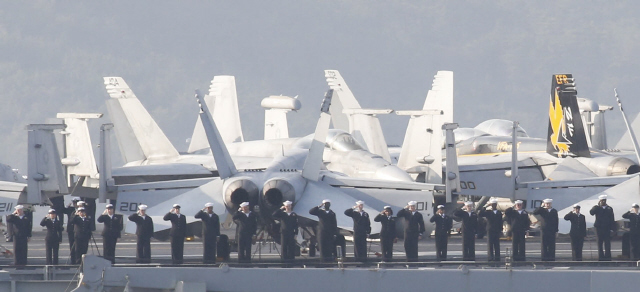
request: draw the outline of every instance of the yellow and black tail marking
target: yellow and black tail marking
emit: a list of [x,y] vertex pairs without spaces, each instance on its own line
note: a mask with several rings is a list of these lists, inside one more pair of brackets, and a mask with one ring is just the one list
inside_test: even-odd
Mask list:
[[575,157],[590,157],[590,153],[577,101],[577,92],[575,88],[574,80],[571,74],[555,74],[552,78],[549,113],[549,124],[547,142],[547,152],[558,157],[574,156]]

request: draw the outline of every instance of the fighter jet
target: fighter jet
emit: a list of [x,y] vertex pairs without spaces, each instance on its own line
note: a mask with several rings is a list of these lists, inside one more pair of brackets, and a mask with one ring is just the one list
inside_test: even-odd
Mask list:
[[[179,179],[215,176],[217,168],[208,148],[207,141],[202,142],[198,123],[195,128],[191,146],[193,153],[180,155],[122,78],[118,77],[104,77],[107,90],[111,98],[107,102],[111,119],[114,123],[117,140],[126,163],[124,168],[114,170],[113,176],[117,180],[136,178],[136,182],[166,180],[175,177]],[[325,155],[325,167],[330,170],[341,172],[353,177],[374,178],[411,182],[411,178],[404,172],[380,157],[365,150],[348,134],[338,130],[333,130],[329,133]],[[281,156],[283,151],[294,149],[308,149],[312,137],[272,139],[267,140],[243,141],[239,127],[225,120],[221,134],[235,162],[240,169],[263,169],[269,166],[274,157]],[[217,92],[235,92],[235,83],[229,83],[221,89],[216,75],[209,91],[209,96],[221,95]],[[231,121],[235,120],[233,112],[238,112],[234,102],[220,102],[216,98],[213,107],[223,106],[224,117],[229,117]],[[140,165],[153,165],[156,170],[150,171],[148,167],[144,168],[144,175],[134,175]],[[227,94],[231,99],[235,98],[235,94]]]
[[[139,204],[144,203],[149,206],[146,213],[155,218],[154,222],[156,230],[166,230],[170,226],[160,218],[175,203],[181,204],[183,214],[196,213],[207,202],[213,202],[215,212],[222,216],[223,229],[230,229],[229,214],[235,213],[240,202],[249,201],[254,210],[260,213],[262,218],[266,218],[286,200],[294,201],[294,210],[308,222],[314,222],[316,218],[308,214],[308,210],[317,205],[324,199],[330,199],[336,208],[351,207],[356,200],[366,201],[366,211],[376,213],[386,205],[401,209],[407,201],[414,200],[418,202],[418,209],[430,217],[433,206],[433,194],[436,189],[445,190],[443,185],[390,181],[375,179],[355,178],[322,169],[322,159],[329,130],[329,121],[328,106],[332,93],[331,89],[325,97],[319,121],[308,148],[294,148],[284,151],[283,155],[275,157],[265,169],[239,169],[235,162],[235,157],[230,154],[201,94],[196,95],[201,109],[200,115],[216,167],[217,175],[204,178],[125,184],[114,184],[121,212],[127,213],[134,212]],[[338,226],[343,229],[350,230],[352,225],[348,217],[338,216]],[[100,177],[102,183],[107,184],[108,174]],[[372,233],[379,231],[380,226],[374,224]],[[150,165],[137,166],[142,171]],[[188,222],[192,222],[196,219],[188,217]],[[109,152],[103,147],[100,152]]]

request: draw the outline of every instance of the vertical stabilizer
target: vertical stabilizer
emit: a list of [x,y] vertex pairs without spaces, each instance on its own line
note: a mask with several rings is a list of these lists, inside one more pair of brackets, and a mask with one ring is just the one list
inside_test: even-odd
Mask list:
[[101,113],[58,113],[56,118],[63,119],[66,127],[62,134],[64,138],[65,151],[66,155],[62,160],[63,165],[67,166],[67,175],[82,176],[97,179],[98,172],[88,127],[88,120],[102,117]]
[[36,204],[40,204],[47,203],[49,197],[54,197],[61,196],[68,193],[68,188],[55,138],[53,132],[55,130],[65,129],[65,126],[61,124],[32,124],[27,126],[28,134],[28,169],[27,194],[26,198],[21,197],[19,203]]
[[458,124],[452,123],[447,123],[443,125],[441,129],[445,131],[445,140],[446,162],[445,178],[446,192],[446,202],[449,203],[454,202],[454,195],[460,192],[461,188],[459,169],[457,161],[457,151],[455,143],[455,135],[453,131],[458,128]]
[[[220,134],[225,143],[243,142],[244,140],[241,125],[238,106],[235,78],[234,76],[215,76],[211,82],[208,95],[203,98],[206,102],[216,124],[219,128]],[[202,120],[198,117],[191,140],[188,152],[192,152],[203,149],[210,147],[202,124]]]
[[100,129],[100,163],[99,190],[98,195],[100,203],[105,203],[107,198],[110,199],[117,199],[117,192],[115,186],[115,182],[112,176],[111,167],[111,159],[110,155],[111,153],[110,149],[111,145],[111,129],[113,128],[113,124],[103,124]]
[[453,116],[453,72],[449,71],[438,71],[434,77],[431,90],[428,91],[422,111],[395,111],[399,115],[407,115],[411,116],[406,132],[398,162],[398,167],[413,173],[425,173],[425,182],[430,183],[442,183],[442,155],[443,135],[442,128],[443,124],[452,122]]
[[334,129],[340,129],[349,132],[350,128],[349,118],[348,115],[343,113],[343,109],[357,109],[362,108],[358,102],[339,72],[336,70],[325,70],[325,78],[330,88],[334,90],[338,97],[331,102],[330,113],[331,111],[331,119]]
[[219,176],[222,179],[227,178],[237,173],[237,169],[234,164],[223,140],[214,120],[211,116],[211,114],[203,97],[199,90],[196,90],[196,96],[200,109],[200,118],[203,123],[203,128],[211,148],[211,152],[214,158]]
[[108,93],[111,98],[107,104],[109,109],[110,117],[114,125],[121,151],[126,162],[142,160],[157,160],[175,158],[179,156],[178,152],[126,83],[121,77],[104,77],[104,83]]
[[325,70],[325,75],[327,83],[337,96],[331,104],[331,115],[334,128],[347,131],[370,152],[379,155],[386,160],[390,162],[391,160],[386,141],[377,115],[390,113],[394,111],[390,109],[362,109],[360,105],[342,77],[337,70]]
[[330,89],[326,93],[321,106],[321,111],[319,120],[318,120],[312,143],[309,149],[309,153],[305,160],[302,172],[302,176],[307,179],[313,181],[319,181],[319,174],[323,164],[322,158],[325,146],[331,119],[330,110],[330,106],[334,90]]
[[557,74],[552,76],[552,80],[549,111],[549,123],[547,141],[547,152],[552,155],[559,157],[573,156],[576,157],[591,157],[584,127],[578,105],[577,98],[577,92],[575,86],[574,79],[571,74]]

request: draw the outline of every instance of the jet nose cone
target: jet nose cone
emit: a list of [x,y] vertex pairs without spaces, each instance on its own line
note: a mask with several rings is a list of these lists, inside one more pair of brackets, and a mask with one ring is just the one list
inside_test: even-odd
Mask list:
[[412,182],[414,181],[409,174],[401,169],[394,165],[388,165],[377,170],[375,175],[377,179],[387,180],[392,181],[397,181]]

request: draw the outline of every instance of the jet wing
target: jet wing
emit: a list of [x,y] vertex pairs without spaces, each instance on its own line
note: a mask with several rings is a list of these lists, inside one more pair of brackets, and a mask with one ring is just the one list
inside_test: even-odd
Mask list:
[[0,192],[5,192],[10,193],[15,192],[13,193],[18,193],[22,192],[25,188],[27,184],[21,183],[4,181],[0,181]]
[[355,178],[343,176],[335,176],[325,175],[320,179],[324,182],[332,186],[337,187],[367,188],[387,189],[416,190],[432,191],[436,189],[444,189],[443,185],[423,183],[402,182],[396,181],[389,181]]

